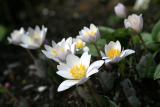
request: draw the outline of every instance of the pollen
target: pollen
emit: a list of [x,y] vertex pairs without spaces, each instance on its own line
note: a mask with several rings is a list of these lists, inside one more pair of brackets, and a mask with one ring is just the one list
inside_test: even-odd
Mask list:
[[120,56],[121,53],[120,50],[116,49],[113,49],[109,50],[106,54],[109,58],[113,59]]
[[89,31],[84,34],[87,36],[96,36],[96,31]]
[[58,52],[56,50],[52,50],[52,55],[55,56],[53,57],[58,56]]
[[64,53],[65,52],[64,48],[62,48],[58,47],[60,48],[56,48],[52,50],[52,53],[54,57],[58,56]]
[[81,64],[77,65],[73,66],[73,67],[70,71],[71,74],[74,78],[75,79],[79,80],[85,77],[86,75],[86,73],[87,69],[84,65]]
[[85,45],[83,41],[82,40],[78,40],[76,43],[76,48],[79,49],[83,49],[83,48]]
[[35,42],[40,40],[40,35],[38,33],[34,33],[34,35],[32,37],[33,41],[35,41]]

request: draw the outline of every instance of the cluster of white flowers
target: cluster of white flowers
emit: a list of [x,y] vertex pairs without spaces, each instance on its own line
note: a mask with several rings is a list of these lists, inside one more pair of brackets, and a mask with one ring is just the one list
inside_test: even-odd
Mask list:
[[[83,83],[88,80],[90,76],[98,72],[100,67],[105,63],[105,64],[118,62],[123,58],[131,54],[135,53],[135,51],[130,49],[122,50],[121,43],[117,40],[116,42],[112,41],[105,45],[104,49],[104,53],[102,50],[100,51],[102,59],[96,61],[91,64],[90,65],[91,60],[91,56],[89,48],[88,49],[87,44],[91,43],[95,43],[100,37],[100,33],[98,28],[94,24],[90,24],[90,27],[85,27],[80,31],[78,36],[75,38],[70,37],[66,39],[64,38],[59,42],[52,41],[52,46],[46,45],[44,45],[45,49],[46,50],[42,50],[43,54],[48,58],[53,60],[58,63],[57,67],[58,71],[56,73],[67,80],[63,81],[58,88],[57,92],[63,91],[75,85],[78,85]],[[39,48],[42,44],[45,38],[47,30],[48,29],[43,26],[42,25],[42,30],[37,26],[36,25],[35,30],[31,28],[29,28],[26,32],[22,27],[20,30],[16,30],[11,33],[11,37],[9,38],[8,39],[10,43],[17,45],[19,45],[25,48],[31,49],[35,49]],[[126,18],[124,22],[126,28],[131,28],[137,32],[140,32],[143,26],[143,20],[141,15],[139,16],[138,16],[134,14],[130,16],[129,16],[127,20]],[[126,17],[126,13],[122,13],[127,11],[126,10],[125,8],[122,4],[118,4],[118,7],[115,7],[115,11],[118,16],[122,17]],[[83,51],[82,56],[79,58],[76,54],[77,51]]]
[[43,25],[41,30],[39,26],[36,26],[35,29],[30,28],[29,27],[27,31],[24,30],[24,28],[20,28],[20,30],[15,30],[11,33],[11,37],[8,38],[9,43],[10,43],[21,46],[28,49],[35,49],[39,48],[42,44],[44,40],[46,35],[47,30],[46,26],[45,28]]
[[[57,74],[66,79],[68,80],[63,81],[58,88],[58,92],[63,91],[77,84],[78,85],[83,83],[88,80],[89,77],[94,74],[98,72],[100,67],[102,66],[105,61],[105,64],[111,63],[115,62],[114,63],[118,62],[123,58],[135,52],[134,50],[129,49],[125,50],[121,50],[121,45],[119,41],[115,42],[111,41],[108,45],[106,43],[105,48],[105,55],[102,51],[101,53],[102,57],[102,60],[100,60],[96,61],[91,64],[90,63],[91,59],[91,55],[89,53],[89,48],[85,45],[88,43],[92,43],[97,41],[100,37],[99,29],[93,23],[92,25],[91,23],[90,28],[85,27],[80,31],[78,36],[75,38],[70,37],[65,40],[66,39],[64,39],[56,44],[53,40],[52,42],[52,46],[46,45],[45,44],[45,49],[47,50],[42,50],[42,52],[50,59],[52,59],[60,64],[56,66],[58,69]],[[76,56],[76,51],[80,51],[78,50],[82,50],[84,51],[81,57]]]

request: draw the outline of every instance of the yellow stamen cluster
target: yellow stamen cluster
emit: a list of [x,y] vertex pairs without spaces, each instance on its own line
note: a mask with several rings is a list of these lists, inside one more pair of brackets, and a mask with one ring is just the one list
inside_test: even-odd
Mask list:
[[89,31],[84,34],[87,36],[95,36],[96,35],[96,31]]
[[58,49],[54,49],[52,50],[52,54],[55,58],[56,57],[65,52],[64,48],[60,48]]
[[40,40],[40,35],[38,33],[34,33],[34,36],[32,38],[33,42],[34,40],[35,42]]
[[76,44],[76,48],[79,49],[83,49],[85,45],[85,44],[81,39],[77,41]]
[[120,50],[116,49],[112,48],[114,49],[109,50],[106,54],[109,58],[113,59],[120,56],[121,52]]
[[74,78],[75,79],[79,80],[85,77],[86,75],[86,73],[87,69],[84,65],[81,64],[77,65],[73,66],[73,67],[70,71],[71,74]]

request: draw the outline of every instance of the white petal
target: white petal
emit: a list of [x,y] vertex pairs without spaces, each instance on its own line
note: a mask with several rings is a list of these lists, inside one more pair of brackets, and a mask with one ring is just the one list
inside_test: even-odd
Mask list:
[[93,68],[94,69],[98,69],[103,65],[104,61],[103,60],[100,60],[93,62],[90,66],[87,71],[87,74],[91,72]]
[[69,65],[71,67],[79,62],[79,57],[76,56],[72,54],[68,54],[70,55],[67,55],[66,60],[67,65]]
[[119,62],[122,58],[123,57],[117,57],[110,61],[111,63],[115,63]]
[[62,82],[59,86],[57,90],[59,92],[63,91],[75,85],[80,81],[78,80],[66,80]]
[[106,52],[107,52],[114,47],[115,43],[116,42],[110,41],[108,45],[106,44],[104,49],[106,54]]
[[105,64],[106,64],[112,61],[111,59],[105,59]]
[[53,48],[56,44],[56,42],[54,41],[52,41],[52,46]]
[[60,63],[60,65],[57,65],[57,69],[59,70],[63,70],[66,71],[64,70],[69,71],[70,70],[70,66],[69,68],[66,64],[62,63]]
[[80,85],[86,82],[89,78],[85,78],[81,79],[77,85]]
[[130,49],[127,49],[123,51],[122,50],[121,57],[123,57],[123,58],[131,54],[135,53],[135,51]]
[[116,49],[120,51],[121,51],[121,45],[119,41],[116,41],[115,46],[114,44],[114,49]]
[[105,55],[101,50],[100,52],[101,56],[104,57],[105,57]]
[[71,75],[70,71],[64,70],[59,70],[61,71],[57,71],[56,73],[61,76],[67,79],[73,79],[72,75]]
[[96,69],[93,69],[88,72],[87,73],[86,77],[88,78],[90,76],[98,72],[100,70]]
[[84,52],[89,52],[89,49],[86,45],[83,49]]
[[42,51],[42,52],[46,57],[50,58],[54,57],[50,54],[50,52],[43,50]]
[[44,45],[45,49],[48,51],[50,51],[54,49],[52,47],[48,45]]
[[89,67],[90,63],[91,55],[88,54],[88,52],[84,52],[81,57],[80,59],[80,63],[81,63],[87,67]]

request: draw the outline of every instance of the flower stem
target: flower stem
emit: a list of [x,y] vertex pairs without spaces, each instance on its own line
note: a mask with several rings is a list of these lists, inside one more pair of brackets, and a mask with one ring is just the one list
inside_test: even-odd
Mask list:
[[33,61],[34,63],[36,59],[33,54],[32,54],[30,50],[26,49],[27,52]]
[[142,43],[145,50],[146,52],[147,48],[147,47],[141,35],[142,34],[138,34],[139,37]]
[[97,46],[96,43],[93,43],[93,44],[95,47],[99,56],[100,58],[101,56],[100,51]]

